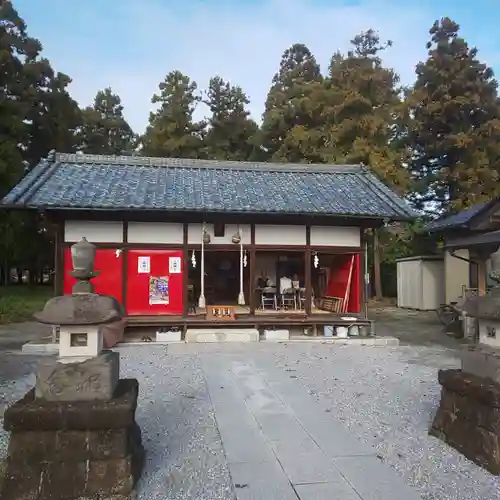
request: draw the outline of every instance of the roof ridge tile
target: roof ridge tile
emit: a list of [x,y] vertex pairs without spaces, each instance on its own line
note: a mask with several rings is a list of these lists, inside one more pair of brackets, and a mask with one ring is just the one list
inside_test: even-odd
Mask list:
[[201,168],[214,169],[272,171],[282,171],[312,173],[363,173],[366,169],[362,164],[323,164],[260,162],[194,159],[165,157],[155,157],[118,155],[99,155],[79,153],[55,153],[56,161],[61,163],[88,164],[123,165],[136,166]]

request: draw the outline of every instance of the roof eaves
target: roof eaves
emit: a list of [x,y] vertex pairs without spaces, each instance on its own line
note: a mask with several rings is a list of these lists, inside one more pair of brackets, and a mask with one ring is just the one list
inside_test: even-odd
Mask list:
[[29,200],[44,183],[49,179],[56,169],[58,164],[55,160],[55,152],[51,151],[47,157],[42,159],[32,170],[28,172],[20,182],[0,201],[0,205],[7,207],[8,206],[13,206],[26,205]]
[[443,232],[450,230],[463,229],[468,229],[470,225],[476,217],[480,215],[490,208],[493,204],[497,202],[499,198],[496,198],[487,202],[478,204],[460,212],[446,216],[440,219],[437,219],[431,222],[424,227],[424,231],[430,234],[434,233]]
[[[168,213],[214,213],[212,214],[222,213],[230,215],[279,215],[290,216],[313,217],[324,217],[354,219],[370,219],[382,221],[390,217],[386,216],[369,214],[360,214],[321,212],[296,212],[274,211],[247,211],[241,210],[231,211],[212,209],[208,210],[203,208],[199,209],[173,209],[169,208]],[[129,207],[81,206],[80,207],[68,206],[56,206],[52,205],[34,206],[27,205],[23,208],[30,209],[28,208],[37,209],[43,211],[87,211],[89,210],[103,212],[152,212],[160,213],[168,210],[163,208],[141,207]],[[409,218],[396,216],[390,219],[396,221],[405,221]]]
[[376,195],[383,199],[385,203],[390,205],[394,208],[395,206],[396,211],[403,215],[399,218],[390,217],[393,220],[408,221],[416,218],[419,216],[407,203],[391,190],[370,170],[364,167],[363,168],[363,175],[360,177],[368,190],[371,190]]

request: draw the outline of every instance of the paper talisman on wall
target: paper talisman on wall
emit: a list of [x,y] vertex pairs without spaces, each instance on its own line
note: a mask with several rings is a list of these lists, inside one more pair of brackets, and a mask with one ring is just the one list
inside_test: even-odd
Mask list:
[[139,274],[150,273],[150,257],[148,256],[139,256],[138,259],[138,272]]
[[177,257],[170,257],[169,260],[169,273],[172,274],[177,274],[181,273],[181,257],[175,256]]

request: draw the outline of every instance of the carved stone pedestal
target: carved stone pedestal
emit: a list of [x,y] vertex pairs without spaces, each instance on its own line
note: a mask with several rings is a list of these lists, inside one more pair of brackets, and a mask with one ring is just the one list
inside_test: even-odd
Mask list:
[[500,475],[500,385],[489,378],[479,376],[459,370],[440,370],[438,376],[442,389],[441,402],[429,433],[441,439],[460,452],[466,457],[495,475]]
[[2,500],[26,499],[35,500],[60,500],[94,498],[129,498],[141,473],[144,456],[140,429],[135,421],[139,383],[134,379],[121,379],[111,400],[65,402],[36,399],[34,389],[28,392],[25,397],[8,408],[4,417],[4,428],[11,432],[5,476],[1,496]]

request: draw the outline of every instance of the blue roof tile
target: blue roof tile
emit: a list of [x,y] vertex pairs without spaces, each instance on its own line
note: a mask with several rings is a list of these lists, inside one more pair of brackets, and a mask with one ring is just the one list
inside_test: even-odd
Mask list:
[[416,217],[410,206],[389,189],[365,167],[348,165],[308,165],[231,162],[162,158],[122,157],[69,154],[53,154],[51,158],[44,160],[27,175],[1,202],[5,205],[40,209],[45,208],[63,209],[67,208],[153,210],[210,212],[271,213],[287,214],[360,216],[398,220]]
[[460,228],[466,228],[473,218],[489,206],[491,202],[487,202],[483,203],[480,203],[458,213],[442,217],[431,222],[425,226],[424,230],[428,232],[437,232]]

